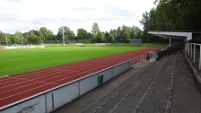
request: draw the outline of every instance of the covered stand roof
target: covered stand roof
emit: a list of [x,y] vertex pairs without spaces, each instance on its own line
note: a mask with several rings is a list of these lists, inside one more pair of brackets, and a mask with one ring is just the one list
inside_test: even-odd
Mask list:
[[147,33],[152,34],[165,38],[180,39],[184,39],[184,41],[187,41],[192,40],[192,32],[170,32],[156,31],[150,31]]

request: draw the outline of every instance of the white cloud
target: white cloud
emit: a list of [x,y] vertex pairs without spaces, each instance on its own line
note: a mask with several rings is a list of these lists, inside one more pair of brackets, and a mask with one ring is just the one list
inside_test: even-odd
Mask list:
[[[0,29],[10,33],[13,33],[17,31],[25,32],[33,29],[37,29],[37,30],[41,27],[46,27],[51,30],[56,34],[59,27],[63,25],[70,27],[75,33],[78,28],[83,28],[90,32],[92,26],[94,22],[97,22],[101,31],[108,31],[122,25],[133,26],[133,25],[137,26],[142,27],[139,22],[142,17],[142,13],[149,10],[154,6],[153,4],[154,0],[71,0],[14,0],[0,0]],[[64,17],[64,21],[60,20]]]

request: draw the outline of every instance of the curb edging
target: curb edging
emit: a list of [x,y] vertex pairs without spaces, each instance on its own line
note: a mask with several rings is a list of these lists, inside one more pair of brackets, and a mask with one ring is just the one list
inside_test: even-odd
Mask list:
[[201,92],[201,77],[198,73],[196,69],[192,64],[190,60],[187,56],[186,52],[184,51],[183,51],[185,55],[185,57],[193,72],[193,77],[196,84],[200,92]]

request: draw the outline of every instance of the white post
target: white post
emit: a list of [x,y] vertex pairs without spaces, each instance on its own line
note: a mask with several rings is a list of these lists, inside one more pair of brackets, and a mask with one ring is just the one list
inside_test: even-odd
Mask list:
[[189,56],[191,59],[191,44],[189,44]]
[[190,54],[190,43],[188,43],[188,57]]
[[65,47],[65,43],[64,30],[64,25],[63,27],[62,33],[63,35],[63,44]]
[[189,43],[187,43],[187,56],[188,54],[188,47]]
[[194,44],[194,62],[195,64],[195,60],[196,50],[196,44]]
[[189,43],[189,58],[191,55],[191,43]]
[[187,42],[186,45],[186,53],[188,49],[187,50],[188,44]]
[[193,47],[192,49],[193,44],[189,45],[191,46],[191,51],[190,58],[192,58],[192,51]]
[[201,70],[201,44],[200,46],[200,53],[199,57],[200,55],[199,64],[199,70]]
[[187,51],[187,43],[185,43],[185,51]]
[[169,38],[169,46],[171,46],[171,38]]
[[23,39],[23,35],[22,38],[22,45],[24,43]]
[[63,27],[62,31],[63,39],[63,44],[65,47],[65,43],[64,30],[64,18],[61,18]]

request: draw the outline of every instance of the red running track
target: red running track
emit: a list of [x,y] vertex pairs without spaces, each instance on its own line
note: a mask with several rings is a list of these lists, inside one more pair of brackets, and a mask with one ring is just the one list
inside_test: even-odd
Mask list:
[[29,72],[21,74],[13,75],[14,76],[0,78],[0,108],[10,105],[13,103],[18,102],[22,100],[38,94],[46,91],[59,86],[63,84],[69,83],[75,80],[88,75],[104,69],[128,60],[138,56],[146,54],[150,51],[155,51],[161,48],[157,47],[150,47],[141,50],[133,51],[115,55],[89,60],[58,66],[49,68],[36,71]]

